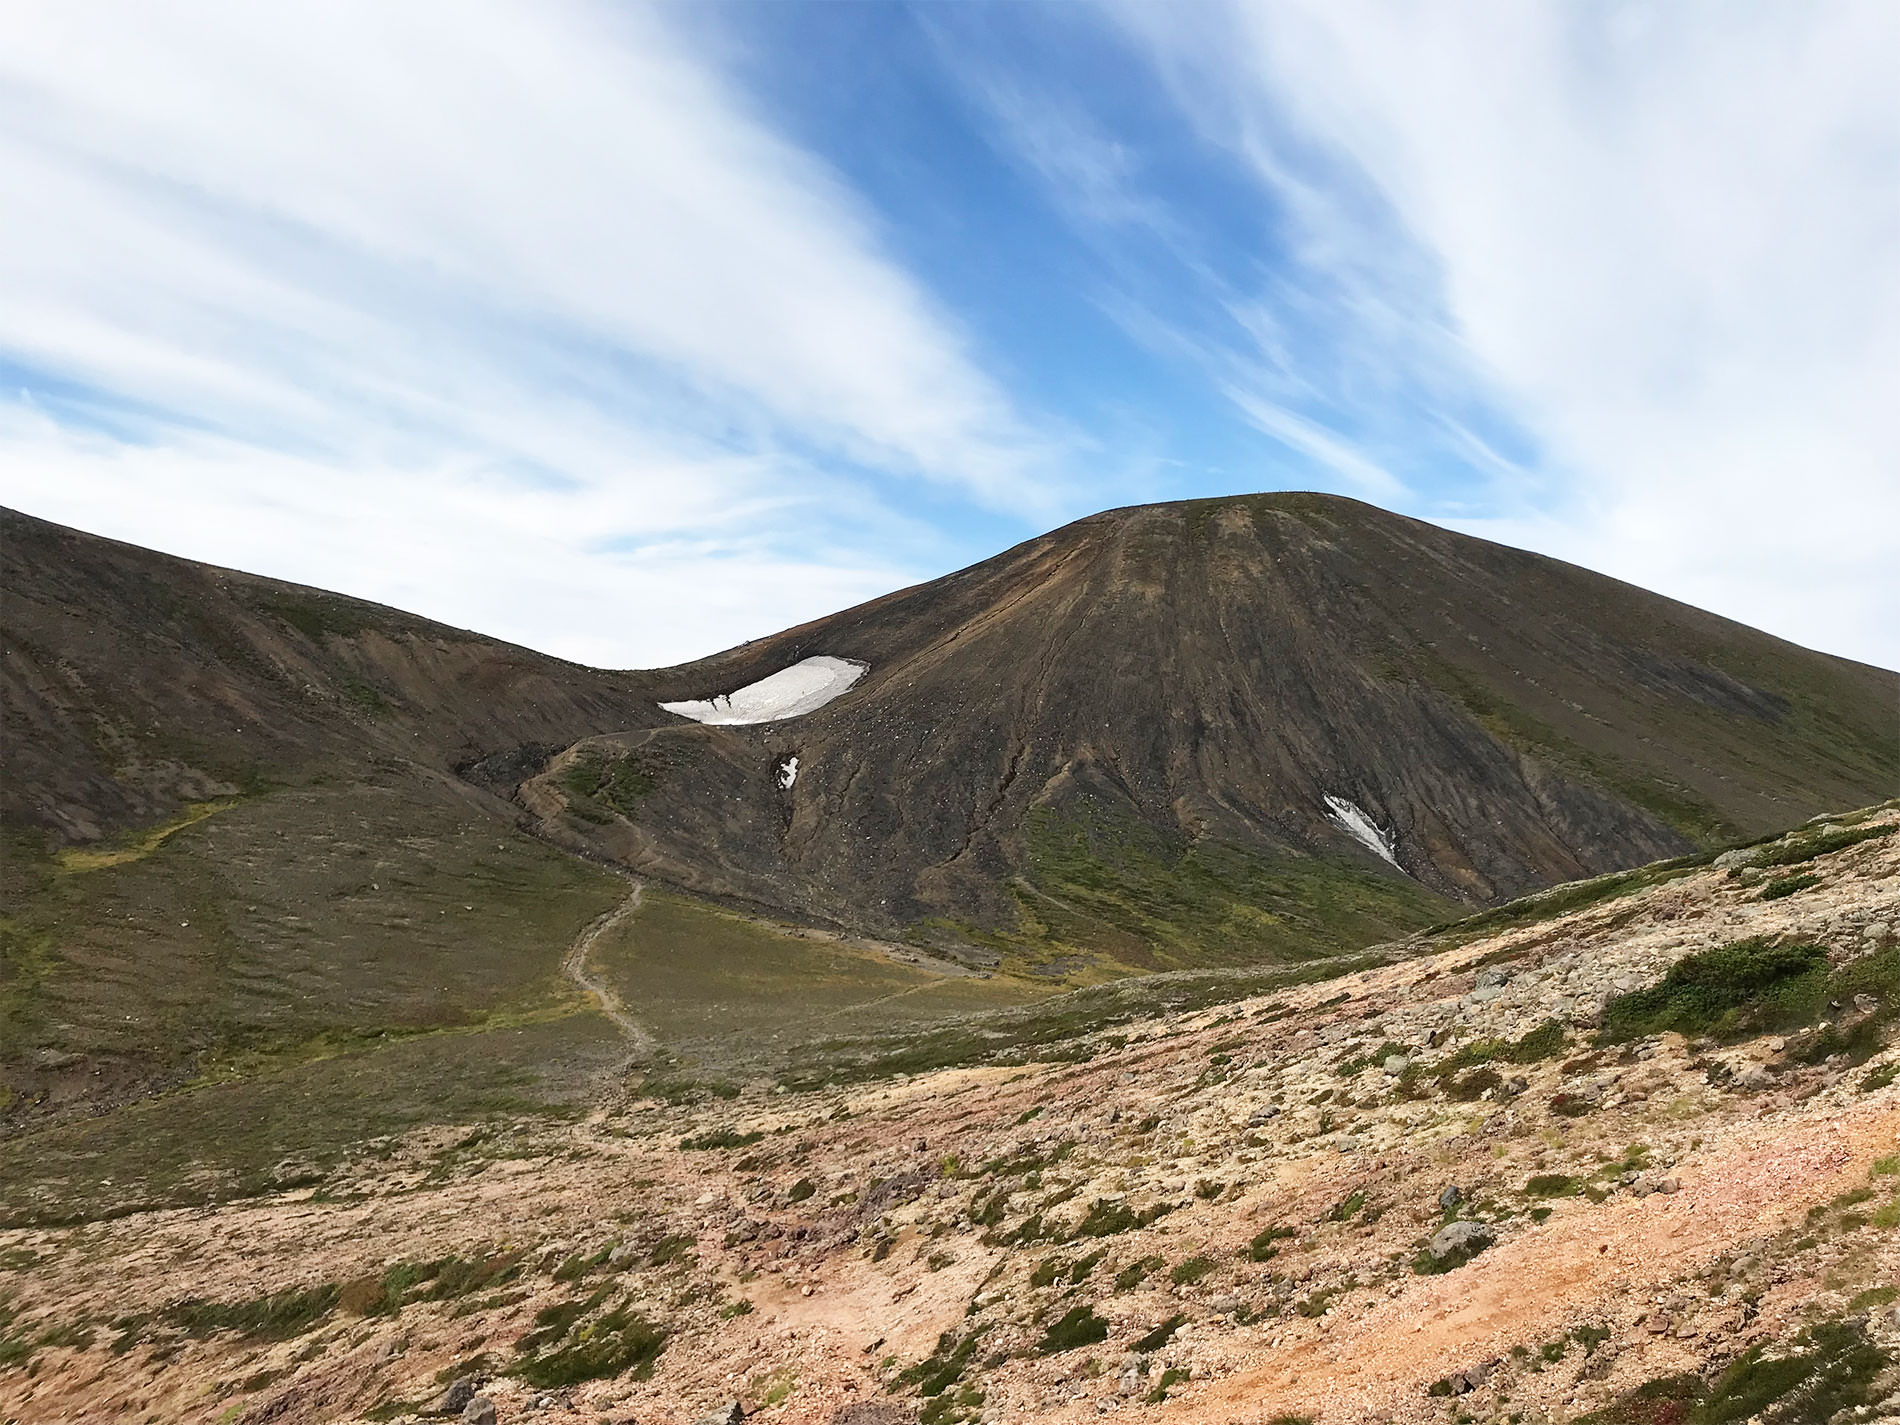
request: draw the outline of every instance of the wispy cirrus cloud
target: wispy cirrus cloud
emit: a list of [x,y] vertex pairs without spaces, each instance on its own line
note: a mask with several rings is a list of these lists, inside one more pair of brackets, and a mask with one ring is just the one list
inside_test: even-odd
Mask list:
[[[568,652],[621,661],[678,658],[902,581],[885,549],[928,547],[928,534],[886,503],[906,479],[990,508],[1043,512],[1064,454],[985,371],[966,333],[885,250],[873,216],[819,159],[776,134],[657,7],[341,4],[280,7],[208,4],[121,9],[110,25],[58,6],[16,18],[0,56],[0,182],[32,216],[0,234],[0,360],[17,395],[0,434],[6,496],[54,518],[221,561],[315,577]],[[478,591],[529,550],[593,591],[551,613],[491,619]],[[751,600],[705,596],[739,564],[713,559],[674,596],[606,553],[659,543],[746,552]]]
[[1427,10],[1369,0],[1328,0],[1328,4],[1225,5],[1164,27],[1145,6],[1115,11],[1206,135],[1252,165],[1265,193],[1301,214],[1310,262],[1401,317],[1378,352],[1450,373],[1419,408],[1473,434],[1472,469],[1496,454],[1489,437],[1456,414],[1459,389],[1487,395],[1534,439],[1536,459],[1507,455],[1465,527],[1562,555],[1820,647],[1900,665],[1900,405],[1900,99],[1886,61],[1900,46],[1900,12],[1856,3],[1745,11],[1719,6],[1483,5]]

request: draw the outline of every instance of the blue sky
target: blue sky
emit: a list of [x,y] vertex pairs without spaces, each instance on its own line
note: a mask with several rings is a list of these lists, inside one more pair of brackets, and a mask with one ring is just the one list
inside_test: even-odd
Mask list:
[[206,4],[26,7],[0,50],[0,178],[17,216],[0,230],[0,500],[53,519],[194,557],[360,594],[597,664],[645,665],[692,657],[973,561],[1059,522],[1118,504],[1277,488],[1323,488],[1567,558],[1836,653],[1900,665],[1900,102],[1880,63],[1900,42],[1894,6],[1230,4],[505,4],[340,1],[319,5]]

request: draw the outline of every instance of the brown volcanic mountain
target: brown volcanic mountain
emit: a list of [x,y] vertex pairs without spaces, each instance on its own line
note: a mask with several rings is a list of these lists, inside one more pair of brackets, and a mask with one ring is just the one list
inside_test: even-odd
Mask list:
[[[1137,967],[1353,944],[1539,887],[1739,837],[1893,792],[1900,763],[1896,675],[1801,648],[1584,570],[1325,495],[1283,494],[1117,510],[1079,521],[961,572],[688,666],[651,673],[601,673],[362,602],[151,553],[11,514],[6,521],[5,661],[0,704],[8,744],[5,819],[80,841],[243,785],[293,783],[372,757],[448,771],[523,803],[549,837],[706,894],[888,934],[912,926],[948,945],[981,941],[1040,960],[1080,952]],[[751,727],[701,726],[655,704],[727,692],[815,653],[865,661],[871,671],[853,691],[809,716]],[[1390,838],[1396,869],[1344,831],[1327,798],[1350,802]]]
[[[683,719],[572,749],[520,793],[551,832],[688,887],[785,910],[886,927],[936,920],[1012,944],[1091,949],[1139,963],[1226,954],[1238,940],[1336,942],[1424,914],[1445,897],[1476,904],[1786,825],[1820,809],[1891,794],[1900,764],[1895,674],[1807,650],[1596,574],[1327,495],[1283,494],[1116,510],[1080,521],[963,571],[654,678],[669,700],[724,693],[812,654],[863,660],[871,671],[854,690],[814,714],[760,727],[704,727]],[[1352,802],[1391,836],[1401,875],[1328,816],[1328,796]],[[796,783],[781,791],[774,771],[798,756]]]

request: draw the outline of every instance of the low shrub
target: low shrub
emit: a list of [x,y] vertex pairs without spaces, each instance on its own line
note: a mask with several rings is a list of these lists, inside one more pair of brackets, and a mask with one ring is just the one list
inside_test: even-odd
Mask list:
[[1215,1268],[1216,1264],[1212,1258],[1199,1254],[1188,1257],[1176,1265],[1170,1272],[1170,1281],[1177,1286],[1197,1284],[1206,1278]]
[[1254,1262],[1264,1262],[1276,1256],[1279,1249],[1275,1244],[1281,1240],[1293,1238],[1297,1235],[1293,1229],[1282,1226],[1270,1226],[1252,1238],[1246,1253]]
[[1048,1328],[1037,1348],[1041,1355],[1053,1355],[1100,1342],[1108,1337],[1109,1323],[1097,1315],[1090,1306],[1084,1305],[1072,1309]]
[[1137,1340],[1131,1349],[1138,1353],[1151,1353],[1164,1348],[1187,1319],[1185,1314],[1175,1314]]
[[1756,937],[1685,957],[1672,966],[1661,983],[1610,999],[1602,1013],[1602,1037],[1615,1042],[1671,1031],[1694,1037],[1736,1038],[1806,1021],[1825,1003],[1829,966],[1824,948],[1812,942]]
[[762,1131],[740,1132],[726,1127],[697,1135],[689,1136],[680,1141],[679,1147],[686,1151],[703,1151],[746,1147],[760,1142],[765,1136]]
[[1772,879],[1765,884],[1759,894],[1758,899],[1768,901],[1784,898],[1802,890],[1821,884],[1821,877],[1811,873],[1798,873],[1793,875]]

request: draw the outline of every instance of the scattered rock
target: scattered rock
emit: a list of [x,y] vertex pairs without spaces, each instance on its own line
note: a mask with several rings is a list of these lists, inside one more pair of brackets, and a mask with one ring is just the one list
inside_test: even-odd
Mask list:
[[497,1411],[494,1403],[489,1397],[477,1395],[468,1401],[461,1413],[460,1418],[462,1425],[497,1425]]
[[1449,1211],[1456,1206],[1462,1199],[1462,1194],[1460,1188],[1454,1184],[1443,1189],[1438,1198],[1438,1204],[1441,1210]]
[[1470,1220],[1459,1220],[1440,1228],[1428,1242],[1426,1249],[1434,1260],[1442,1262],[1456,1256],[1472,1257],[1496,1240],[1492,1229],[1485,1224]]
[[743,1409],[737,1400],[728,1400],[698,1419],[695,1425],[741,1425],[745,1417]]
[[856,1402],[840,1406],[831,1417],[829,1425],[912,1425],[916,1417],[901,1406],[888,1402]]
[[475,1395],[481,1382],[476,1377],[463,1377],[453,1381],[438,1399],[430,1413],[439,1416],[453,1416],[461,1414]]

